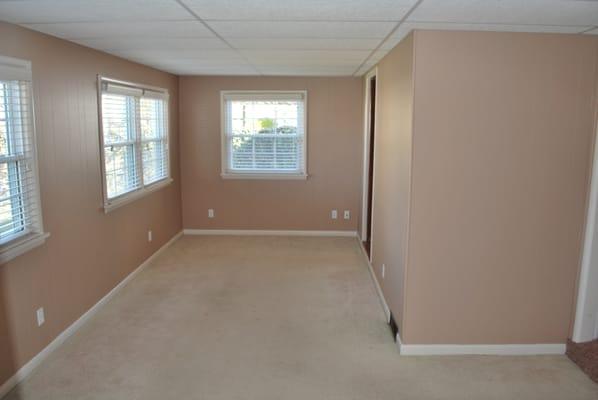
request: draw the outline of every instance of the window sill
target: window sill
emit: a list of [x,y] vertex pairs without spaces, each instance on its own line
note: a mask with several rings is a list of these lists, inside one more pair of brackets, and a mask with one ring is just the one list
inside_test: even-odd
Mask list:
[[37,233],[33,234],[29,234],[0,246],[0,264],[4,264],[13,259],[45,243],[45,240],[51,235],[48,233]]
[[308,174],[284,173],[232,173],[221,173],[222,179],[242,179],[265,180],[305,180],[308,178]]
[[114,210],[139,199],[148,195],[169,185],[173,182],[173,178],[167,178],[160,181],[154,183],[144,188],[140,189],[127,193],[115,198],[108,201],[104,204],[104,212],[108,213]]

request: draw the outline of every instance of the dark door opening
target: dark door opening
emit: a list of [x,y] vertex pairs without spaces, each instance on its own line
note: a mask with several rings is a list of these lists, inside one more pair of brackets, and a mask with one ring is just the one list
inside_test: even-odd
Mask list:
[[376,87],[376,78],[375,76],[370,79],[369,86],[369,125],[368,129],[369,137],[368,146],[369,144],[368,155],[368,169],[367,174],[368,180],[367,191],[367,206],[366,229],[366,239],[363,244],[368,256],[371,256],[370,252],[371,248],[372,217],[373,181],[374,157],[374,147],[375,139],[374,135],[375,131]]

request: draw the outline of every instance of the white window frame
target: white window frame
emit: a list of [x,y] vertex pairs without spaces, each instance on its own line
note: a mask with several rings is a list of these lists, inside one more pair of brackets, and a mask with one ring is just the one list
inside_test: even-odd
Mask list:
[[[169,98],[168,90],[163,88],[110,78],[99,74],[97,78],[98,92],[98,109],[101,169],[103,193],[103,204],[104,212],[106,213],[146,196],[173,183],[170,152],[170,134],[169,123],[170,119]],[[134,90],[148,91],[162,95],[165,101],[165,105],[164,109],[165,113],[166,147],[166,154],[167,176],[160,180],[145,185],[144,181],[142,161],[138,165],[139,170],[138,172],[141,183],[140,187],[112,198],[108,197],[106,174],[104,137],[103,126],[102,94],[103,92],[102,85],[105,83],[112,84],[130,88]],[[139,153],[143,140],[139,133],[135,140],[135,157],[143,158]]]
[[[50,234],[44,231],[40,192],[35,120],[33,98],[32,73],[32,67],[30,61],[4,56],[0,56],[0,80],[10,80],[26,81],[30,82],[29,89],[29,99],[31,120],[30,121],[31,130],[29,139],[32,147],[30,160],[28,160],[30,177],[34,180],[33,192],[23,198],[25,212],[30,212],[34,210],[40,215],[35,220],[33,225],[22,231],[15,234],[0,244],[0,264],[3,264],[43,244]],[[1,159],[16,159],[13,155]],[[21,160],[26,160],[26,157],[22,157]]]
[[[308,101],[307,90],[224,90],[220,92],[220,104],[221,118],[220,122],[221,128],[221,177],[224,179],[260,179],[283,180],[304,180],[308,178],[308,167],[307,163],[308,159],[307,149],[308,131],[307,121],[308,107]],[[301,173],[276,171],[270,172],[249,172],[231,171],[229,167],[230,154],[228,148],[226,128],[226,119],[225,106],[226,96],[233,95],[256,95],[256,97],[264,96],[270,94],[290,94],[295,95],[300,94],[303,98],[304,107],[303,120],[304,133],[302,154],[303,158],[303,170]]]

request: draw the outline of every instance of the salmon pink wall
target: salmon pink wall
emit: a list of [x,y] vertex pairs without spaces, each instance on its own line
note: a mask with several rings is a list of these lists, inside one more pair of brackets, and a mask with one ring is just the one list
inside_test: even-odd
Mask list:
[[[361,78],[223,77],[180,77],[181,169],[182,173],[183,222],[185,229],[334,230],[356,231],[360,216],[362,144],[363,140],[363,87]],[[308,180],[275,180],[221,179],[220,90],[307,90],[308,101],[307,118],[307,167],[309,175]],[[338,209],[339,218],[333,221],[329,215],[332,209]],[[351,220],[344,220],[342,216],[343,209],[351,211]],[[215,218],[208,219],[208,208],[215,209]]]
[[[178,150],[178,80],[175,76],[133,63],[62,40],[8,24],[0,23],[0,54],[32,61],[34,95],[38,144],[41,196],[45,229],[51,234],[45,244],[0,267],[0,385],[55,338],[161,246],[181,230],[180,182]],[[170,154],[174,183],[165,188],[107,214],[103,213],[98,124],[97,93],[97,74],[167,88],[170,93]],[[45,307],[46,323],[37,328],[35,312],[38,307]],[[147,229],[153,229],[153,242],[147,242]]]

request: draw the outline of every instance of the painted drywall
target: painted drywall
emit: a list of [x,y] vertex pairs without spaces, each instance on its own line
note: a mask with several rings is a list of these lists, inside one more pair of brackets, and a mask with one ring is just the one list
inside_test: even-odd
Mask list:
[[[410,179],[412,140],[413,76],[413,61],[414,35],[409,35],[394,48],[377,66],[377,99],[374,165],[372,244],[372,266],[400,331],[403,329],[403,291],[409,226]],[[382,264],[385,264],[385,274],[382,278]]]
[[[363,82],[358,78],[229,77],[181,77],[179,81],[180,106],[183,227],[190,229],[338,230],[355,231],[360,217],[361,169],[363,130]],[[308,90],[307,127],[307,167],[309,176],[307,180],[257,180],[221,179],[221,165],[220,90]],[[339,218],[333,221],[329,215],[332,209],[338,209]],[[351,220],[342,219],[342,210],[351,210]],[[208,218],[209,208],[215,209],[215,219]]]
[[403,340],[411,344],[458,344],[565,343],[572,319],[576,277],[579,268],[593,140],[594,94],[598,48],[595,37],[575,35],[475,32],[415,31],[415,88],[411,207]]
[[[178,77],[71,43],[9,24],[0,23],[0,54],[32,61],[34,94],[39,160],[41,196],[45,228],[51,235],[45,244],[0,267],[0,384],[13,375],[15,371],[34,356],[177,232],[181,229],[180,181],[178,151]],[[102,188],[100,166],[97,101],[97,74],[167,88],[170,93],[170,153],[174,184],[107,214],[102,211]],[[46,323],[38,328],[34,311],[39,307],[45,307]],[[153,229],[153,242],[147,243],[148,229]]]

